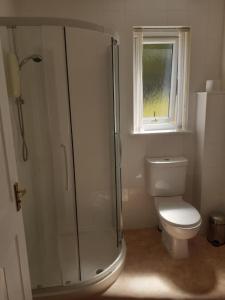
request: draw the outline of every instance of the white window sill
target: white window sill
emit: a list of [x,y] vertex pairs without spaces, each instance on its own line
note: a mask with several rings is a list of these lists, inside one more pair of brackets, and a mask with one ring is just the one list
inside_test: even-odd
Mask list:
[[131,135],[149,135],[166,134],[191,134],[192,132],[191,130],[177,129],[167,129],[169,130],[162,129],[164,130],[151,130],[147,131],[131,132]]

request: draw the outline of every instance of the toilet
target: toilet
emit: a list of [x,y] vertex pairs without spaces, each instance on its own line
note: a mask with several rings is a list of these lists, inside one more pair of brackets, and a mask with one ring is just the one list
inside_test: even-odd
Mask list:
[[146,160],[147,164],[147,185],[148,193],[153,197],[156,210],[159,218],[159,222],[162,228],[162,241],[170,255],[174,258],[177,259],[187,258],[189,255],[188,240],[196,236],[201,226],[201,217],[197,209],[187,202],[183,200],[183,195],[185,191],[186,174],[188,161],[185,157],[167,157],[165,158],[149,158]]

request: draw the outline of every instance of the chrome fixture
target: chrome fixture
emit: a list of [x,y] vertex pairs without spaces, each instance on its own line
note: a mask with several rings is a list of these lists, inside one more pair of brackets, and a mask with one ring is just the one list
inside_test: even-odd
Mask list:
[[38,63],[42,61],[42,56],[37,54],[33,54],[33,55],[28,56],[23,59],[22,60],[19,64],[19,69],[21,69],[25,64],[31,60],[36,63]]

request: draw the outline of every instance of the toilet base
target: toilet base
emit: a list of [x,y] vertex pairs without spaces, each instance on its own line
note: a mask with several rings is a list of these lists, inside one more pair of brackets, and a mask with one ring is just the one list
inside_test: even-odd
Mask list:
[[171,236],[163,229],[162,234],[162,241],[167,250],[171,256],[175,259],[183,259],[188,257],[189,255],[188,239],[178,239],[174,238]]

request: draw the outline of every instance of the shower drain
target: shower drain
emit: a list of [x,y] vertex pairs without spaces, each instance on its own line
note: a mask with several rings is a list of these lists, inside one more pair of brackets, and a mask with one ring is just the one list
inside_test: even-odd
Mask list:
[[103,269],[100,268],[96,270],[96,274],[100,274],[102,271],[103,273]]

